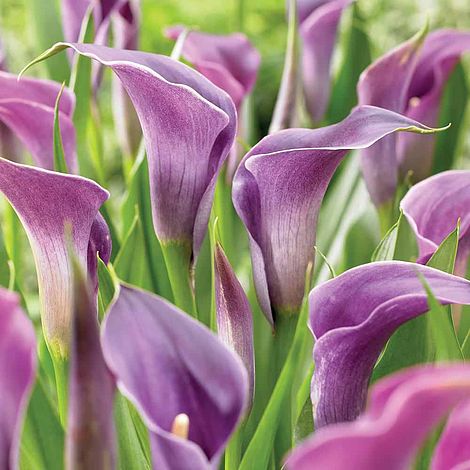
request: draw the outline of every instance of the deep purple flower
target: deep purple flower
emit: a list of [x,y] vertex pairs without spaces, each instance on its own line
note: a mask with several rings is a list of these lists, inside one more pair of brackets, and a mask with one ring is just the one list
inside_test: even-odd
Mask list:
[[72,47],[75,51],[112,68],[131,98],[141,122],[148,156],[154,227],[159,238],[164,243],[175,243],[187,245],[189,253],[196,257],[206,232],[217,175],[232,145],[236,129],[236,112],[232,101],[227,94],[197,72],[181,63],[164,56],[136,51],[119,50],[97,45],[59,43],[49,51],[50,56],[67,47]]
[[245,368],[237,355],[224,346],[208,329],[160,297],[126,286],[121,286],[119,295],[105,320],[102,333],[102,346],[106,362],[117,378],[118,387],[136,406],[149,430],[153,467],[164,470],[190,468],[196,470],[216,469],[224,448],[246,407],[248,384]]
[[303,298],[305,274],[308,263],[313,260],[317,217],[323,197],[331,177],[343,158],[349,150],[368,147],[383,137],[400,130],[429,132],[427,127],[395,113],[378,108],[365,106],[356,108],[345,120],[337,124],[316,130],[302,129],[291,129],[282,131],[264,138],[245,156],[234,177],[233,192],[233,202],[238,213],[249,233],[255,284],[259,302],[268,320],[273,324],[273,312],[298,312]]
[[18,468],[18,456],[23,417],[27,405],[30,392],[35,379],[36,369],[36,340],[33,325],[20,308],[18,296],[14,293],[0,287],[0,423],[0,468],[13,470]]
[[470,171],[460,170],[454,170],[440,173],[422,181],[411,188],[401,202],[400,206],[415,234],[418,243],[420,259],[427,260],[437,249],[442,242],[455,228],[460,218],[459,243],[454,273],[465,277],[468,259],[470,252],[470,240],[469,236],[470,220]]
[[373,387],[366,411],[355,422],[332,425],[318,431],[310,438],[295,449],[287,460],[287,468],[293,470],[309,470],[313,468],[336,470],[347,468],[366,470],[404,470],[412,467],[414,460],[429,434],[450,414],[447,423],[435,449],[430,468],[434,470],[445,470],[461,468],[468,468],[470,461],[470,369],[469,365],[455,365],[423,366],[406,370],[382,380]]
[[113,402],[115,387],[114,380],[105,363],[101,347],[96,304],[92,287],[84,277],[82,268],[72,253],[73,301],[70,372],[66,442],[66,467],[72,469],[115,469],[115,432],[113,418]]
[[253,324],[252,311],[248,299],[229,262],[221,246],[217,243],[215,249],[214,259],[215,279],[215,291],[217,326],[218,336],[225,344],[236,352],[242,360],[248,372],[250,401],[253,401],[254,391],[254,384],[255,374],[253,340]]
[[366,264],[353,269],[313,289],[310,294],[310,328],[316,340],[313,354],[315,365],[311,395],[315,413],[315,426],[318,428],[328,424],[355,419],[364,409],[369,381],[373,367],[388,339],[400,325],[428,311],[427,295],[418,273],[424,277],[436,298],[442,304],[470,304],[470,282],[466,280],[429,267],[407,262],[392,261]]
[[[53,169],[54,165],[53,138],[54,110],[56,100],[60,90],[60,85],[54,81],[35,79],[24,77],[19,80],[17,75],[0,71],[0,122],[7,126],[10,130],[30,152],[36,164],[47,169]],[[75,132],[71,117],[74,108],[75,98],[73,93],[65,87],[59,105],[59,122],[66,160],[69,170],[73,172],[77,170],[77,161],[75,143]],[[2,156],[9,158],[8,153]]]
[[[194,65],[194,67],[216,85],[226,91],[239,109],[243,100],[251,91],[255,83],[260,63],[260,54],[244,34],[236,33],[229,35],[215,35],[197,31],[190,31],[185,39],[182,51],[183,57]],[[167,37],[176,40],[183,30],[184,26],[174,26],[165,31]]]
[[338,26],[343,12],[354,0],[298,0],[298,14],[300,25],[300,34],[303,42],[302,57],[302,73],[304,92],[307,108],[314,123],[321,122],[327,107],[330,95],[331,77],[331,61],[336,40]]
[[[96,257],[96,251],[88,247],[91,246],[102,250],[105,263],[110,250],[109,232],[104,229],[98,214],[99,208],[108,197],[108,192],[92,181],[82,177],[53,172],[42,169],[14,163],[0,158],[0,190],[11,203],[22,222],[29,238],[36,263],[41,303],[41,313],[45,338],[55,354],[67,358],[70,333],[72,302],[72,283],[69,266],[69,258],[66,247],[65,226],[69,225],[72,230],[72,243],[78,258],[83,266],[96,266],[96,262],[89,257]],[[96,272],[90,272],[91,281],[96,280]]]
[[[470,49],[470,33],[453,30],[439,30],[432,33],[424,40],[422,32],[380,58],[366,69],[361,76],[358,86],[358,95],[360,104],[369,104],[383,107],[403,114],[431,126],[437,126],[440,102],[445,85],[453,68],[459,60],[462,53]],[[435,138],[431,136],[420,138],[405,136],[395,136],[384,140],[378,144],[363,152],[362,161],[363,172],[369,192],[374,203],[378,206],[388,203],[393,199],[397,184],[399,173],[404,177],[409,169],[413,171],[414,179],[419,181],[431,173]]]

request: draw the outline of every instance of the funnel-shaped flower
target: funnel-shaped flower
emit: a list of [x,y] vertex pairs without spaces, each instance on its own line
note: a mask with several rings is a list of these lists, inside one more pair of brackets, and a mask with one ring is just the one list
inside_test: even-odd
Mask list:
[[15,470],[18,466],[18,460],[19,444],[22,426],[23,416],[27,404],[30,391],[35,378],[36,366],[36,341],[33,325],[20,308],[17,295],[0,287],[0,423],[1,434],[0,443],[0,468]]
[[100,340],[96,304],[93,297],[93,290],[83,275],[82,268],[72,252],[72,266],[74,290],[73,295],[73,307],[71,345],[71,357],[66,444],[66,467],[70,469],[115,469],[115,433],[113,419],[113,401],[115,388],[114,381],[104,361]]
[[470,253],[470,240],[469,236],[470,220],[470,171],[460,170],[454,170],[440,173],[422,181],[411,188],[401,202],[400,206],[415,234],[418,243],[420,259],[427,260],[437,249],[441,243],[455,228],[460,218],[459,244],[456,261],[455,271],[457,275],[465,276],[468,257]]
[[254,394],[254,380],[255,376],[254,369],[253,330],[253,324],[252,311],[248,299],[229,262],[221,246],[217,243],[214,256],[215,282],[215,294],[218,335],[224,343],[238,354],[242,360],[248,372],[249,384],[249,395],[251,402]]
[[106,362],[116,377],[120,389],[136,406],[149,430],[154,468],[165,470],[180,468],[190,468],[196,470],[216,469],[221,455],[230,435],[234,430],[245,409],[248,386],[246,372],[239,358],[227,348],[205,327],[163,299],[151,294],[122,285],[120,292],[105,321],[102,333],[102,346]]
[[71,47],[77,52],[113,69],[131,98],[140,120],[147,149],[154,226],[159,239],[164,243],[174,242],[188,246],[196,257],[206,231],[217,175],[232,145],[236,129],[236,112],[232,101],[227,94],[197,72],[181,63],[164,56],[137,51],[119,50],[91,44],[71,44],[59,43],[46,53],[43,57],[52,55],[67,47]]
[[310,327],[316,340],[314,351],[315,371],[312,381],[312,402],[314,406],[316,428],[336,422],[353,420],[361,413],[365,405],[368,384],[373,367],[388,339],[400,325],[428,310],[427,295],[419,275],[423,276],[438,301],[443,304],[470,304],[470,282],[466,280],[426,266],[404,262],[393,261],[367,264],[350,270],[332,280],[317,287],[310,292]]
[[[9,200],[21,220],[28,235],[36,263],[41,301],[41,313],[45,337],[55,353],[63,356],[67,355],[70,333],[72,301],[72,288],[68,256],[66,248],[65,229],[66,224],[71,226],[73,246],[81,263],[85,266],[94,264],[88,259],[88,247],[91,242],[98,248],[105,247],[105,252],[109,252],[109,233],[96,225],[99,208],[108,197],[108,192],[92,181],[78,176],[62,174],[14,163],[0,158],[0,190]],[[90,255],[96,256],[96,251],[91,250]],[[97,274],[90,272],[91,278]],[[91,229],[95,222],[95,230]],[[105,240],[97,240],[104,236]]]
[[[17,75],[0,71],[0,122],[7,126],[29,151],[37,165],[47,169],[53,169],[54,165],[53,136],[55,102],[60,91],[60,85],[54,81],[26,78],[18,79]],[[70,90],[64,89],[59,106],[59,122],[66,161],[70,171],[75,171],[77,166],[75,143],[75,132],[71,117],[76,99]],[[3,157],[11,158],[6,153]]]
[[[226,91],[230,95],[238,110],[244,98],[251,92],[255,83],[260,63],[260,54],[244,34],[236,33],[229,35],[215,35],[197,31],[190,31],[185,39],[182,51],[183,57],[194,65],[194,67],[216,85]],[[185,28],[181,26],[174,26],[165,31],[166,35],[175,41]]]
[[[440,102],[444,87],[451,72],[463,52],[470,49],[470,33],[451,30],[442,30],[431,33],[424,41],[422,32],[379,59],[367,68],[361,76],[358,86],[358,95],[360,104],[369,104],[383,107],[403,114],[431,126],[437,125]],[[431,171],[435,137],[416,138],[401,136],[387,139],[363,152],[362,163],[364,177],[373,201],[378,207],[394,198],[399,172],[404,176],[409,170],[413,170],[414,178],[419,180],[429,175]]]
[[338,26],[344,9],[355,0],[326,0],[306,1],[298,0],[298,15],[300,23],[300,34],[303,42],[302,59],[302,73],[304,92],[307,108],[313,121],[318,123],[322,119],[326,110],[330,96],[331,76],[331,61],[336,40]]
[[349,150],[368,147],[380,139],[399,130],[426,132],[428,128],[393,112],[373,107],[357,107],[345,120],[335,125],[314,130],[304,129],[292,129],[279,132],[263,139],[245,156],[235,175],[233,190],[233,202],[250,235],[251,253],[256,289],[259,302],[268,320],[273,323],[272,309],[276,312],[297,312],[303,299],[305,274],[308,263],[313,260],[317,217],[324,194],[334,171]]
[[443,434],[438,441],[430,467],[433,470],[445,470],[469,467],[470,461],[470,367],[466,365],[442,365],[440,366],[423,366],[406,370],[382,380],[373,387],[367,409],[355,422],[332,425],[320,430],[295,450],[287,460],[287,468],[293,470],[308,470],[314,468],[333,470],[347,468],[366,470],[401,470],[412,468],[414,460],[429,434],[451,413]]

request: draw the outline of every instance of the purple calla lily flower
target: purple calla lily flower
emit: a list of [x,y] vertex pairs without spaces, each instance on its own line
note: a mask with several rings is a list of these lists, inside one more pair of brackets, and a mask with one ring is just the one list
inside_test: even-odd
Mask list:
[[400,130],[429,132],[429,128],[398,114],[378,108],[365,106],[356,108],[346,119],[337,124],[316,130],[302,129],[285,130],[264,138],[245,156],[234,177],[233,200],[236,210],[249,232],[251,252],[255,283],[259,303],[268,320],[273,323],[273,312],[298,312],[304,293],[305,274],[308,263],[313,260],[317,217],[325,191],[334,172],[347,152],[352,149],[366,148],[386,136]]
[[[336,422],[353,420],[362,412],[365,405],[368,384],[373,367],[388,339],[400,325],[428,311],[427,295],[418,273],[425,278],[437,300],[442,304],[470,304],[470,282],[466,280],[426,266],[404,262],[392,261],[367,264],[353,269],[313,289],[310,294],[310,317],[309,326],[316,340],[313,354],[316,367],[312,381],[311,397],[315,412],[315,424],[317,428]],[[350,301],[354,292],[354,302]]]
[[[53,137],[54,109],[56,100],[60,90],[60,85],[54,81],[26,78],[19,79],[16,75],[0,71],[0,122],[7,126],[10,130],[30,152],[36,164],[47,169],[54,169]],[[77,171],[77,164],[75,141],[75,132],[71,117],[74,108],[75,98],[72,92],[65,88],[61,97],[59,108],[59,120],[66,161],[70,171]],[[2,156],[9,158],[8,154]]]
[[327,107],[330,95],[331,75],[331,60],[334,49],[338,27],[343,11],[355,0],[316,0],[312,1],[298,0],[298,14],[300,25],[300,34],[303,42],[302,61],[302,73],[304,92],[307,109],[314,123],[321,122]]
[[[260,63],[260,54],[243,33],[236,33],[229,35],[216,35],[195,31],[190,31],[185,39],[182,51],[183,57],[193,64],[195,68],[215,84],[227,92],[230,96],[238,110],[244,98],[251,92],[255,83]],[[184,26],[175,26],[165,30],[165,35],[171,39],[176,40],[184,29]]]
[[415,234],[418,243],[420,259],[427,261],[436,250],[440,244],[455,228],[460,218],[459,243],[454,273],[460,276],[465,276],[468,258],[470,254],[470,240],[469,236],[470,218],[469,206],[470,202],[470,171],[460,170],[454,170],[437,174],[422,181],[411,188],[399,204],[401,208]]
[[[358,95],[360,104],[369,104],[383,107],[403,114],[431,126],[437,125],[440,102],[445,84],[452,70],[464,52],[470,49],[470,33],[453,30],[440,30],[432,33],[424,40],[422,32],[379,59],[367,68],[361,76],[358,86]],[[431,136],[418,140],[405,136],[389,138],[363,152],[362,163],[363,174],[373,202],[378,206],[388,203],[394,197],[399,173],[403,176],[411,169],[416,181],[428,176],[431,170],[435,138]]]
[[217,469],[219,460],[230,435],[234,430],[246,407],[248,384],[246,371],[238,356],[227,348],[205,327],[166,301],[152,294],[122,285],[119,295],[105,320],[102,333],[102,346],[106,362],[117,378],[118,387],[134,404],[140,412],[149,430],[154,468],[165,470],[177,468],[189,468],[197,470]]
[[167,57],[138,51],[118,50],[99,45],[59,43],[48,52],[52,55],[67,47],[71,47],[77,52],[113,69],[131,98],[140,120],[146,145],[149,167],[153,219],[156,232],[162,243],[175,243],[187,245],[189,256],[196,257],[206,232],[217,175],[232,145],[236,130],[236,113],[234,105],[229,96],[196,71]]
[[333,470],[345,468],[355,468],[363,470],[404,470],[412,467],[413,462],[426,438],[440,423],[451,412],[443,433],[438,442],[430,468],[436,470],[467,468],[470,462],[470,448],[468,444],[470,437],[470,366],[461,364],[457,365],[423,366],[405,370],[382,380],[373,387],[367,409],[355,422],[332,425],[320,430],[296,449],[287,460],[287,469],[304,470],[315,468]]
[[[72,299],[72,289],[65,235],[65,225],[70,224],[72,231],[72,242],[78,258],[84,267],[97,265],[87,258],[92,255],[96,258],[96,251],[89,249],[89,244],[109,255],[109,233],[99,224],[98,209],[108,197],[108,192],[92,181],[82,177],[63,174],[14,163],[0,158],[0,190],[11,203],[22,222],[30,241],[36,264],[41,302],[41,313],[45,338],[55,354],[67,358],[70,334]],[[97,273],[89,273],[93,280]]]
[[72,330],[71,341],[71,357],[66,444],[66,467],[72,469],[111,469],[115,468],[115,432],[113,418],[113,401],[115,389],[114,380],[105,363],[101,347],[96,305],[93,294],[93,290],[85,278],[80,263],[71,253],[74,291],[73,296]]
[[14,293],[0,287],[0,412],[1,429],[0,448],[0,468],[14,470],[18,468],[18,462],[19,444],[23,418],[31,389],[35,379],[36,369],[36,340],[33,325],[20,308],[18,296]]
[[253,340],[253,322],[252,311],[248,299],[229,262],[220,244],[217,242],[214,257],[215,281],[215,294],[218,335],[225,344],[236,352],[242,360],[248,372],[249,384],[249,393],[250,401],[253,401],[254,391],[254,384],[255,374]]

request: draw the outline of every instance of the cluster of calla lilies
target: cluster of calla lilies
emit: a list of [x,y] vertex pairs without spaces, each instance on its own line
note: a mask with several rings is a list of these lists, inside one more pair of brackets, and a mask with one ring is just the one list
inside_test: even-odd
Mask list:
[[[345,90],[357,89],[357,105],[335,120],[328,113],[334,89],[333,57],[345,16],[359,16],[358,2],[351,0],[290,0],[286,16],[289,26],[284,68],[269,134],[251,146],[248,128],[253,116],[252,96],[262,56],[244,34],[213,35],[178,24],[163,31],[175,44],[171,57],[139,50],[140,1],[61,0],[63,38],[26,67],[61,53],[72,72],[71,85],[9,73],[5,50],[0,50],[0,190],[8,202],[1,213],[10,283],[0,290],[0,468],[137,469],[178,470],[287,468],[291,470],[316,469],[400,470],[416,466],[441,470],[470,467],[470,327],[470,282],[466,279],[470,246],[470,170],[454,170],[450,146],[442,146],[449,126],[440,122],[450,83],[462,70],[459,59],[470,49],[470,31],[424,29],[349,78]],[[109,204],[115,198],[99,152],[90,150],[90,135],[100,136],[100,94],[107,83],[106,68],[112,69],[112,116],[124,174],[122,211]],[[351,244],[352,222],[341,239],[341,223],[347,219],[347,205],[362,189],[373,204],[374,222]],[[7,233],[22,230],[26,231],[37,272],[41,329],[31,317],[31,289],[19,273],[29,268],[23,247],[7,242]],[[369,240],[364,233],[382,233],[372,257],[354,265],[334,266],[335,236],[344,250],[360,250]],[[60,457],[48,454],[47,434]],[[358,161],[364,182],[355,174]]]

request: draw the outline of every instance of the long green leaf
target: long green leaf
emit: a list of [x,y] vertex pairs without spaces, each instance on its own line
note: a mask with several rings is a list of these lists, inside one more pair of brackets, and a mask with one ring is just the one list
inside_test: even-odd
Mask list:
[[65,82],[64,82],[57,97],[55,104],[54,113],[53,139],[54,159],[54,170],[58,172],[64,173],[68,173],[68,170],[65,157],[62,140],[60,128],[59,110],[60,100],[65,86]]

